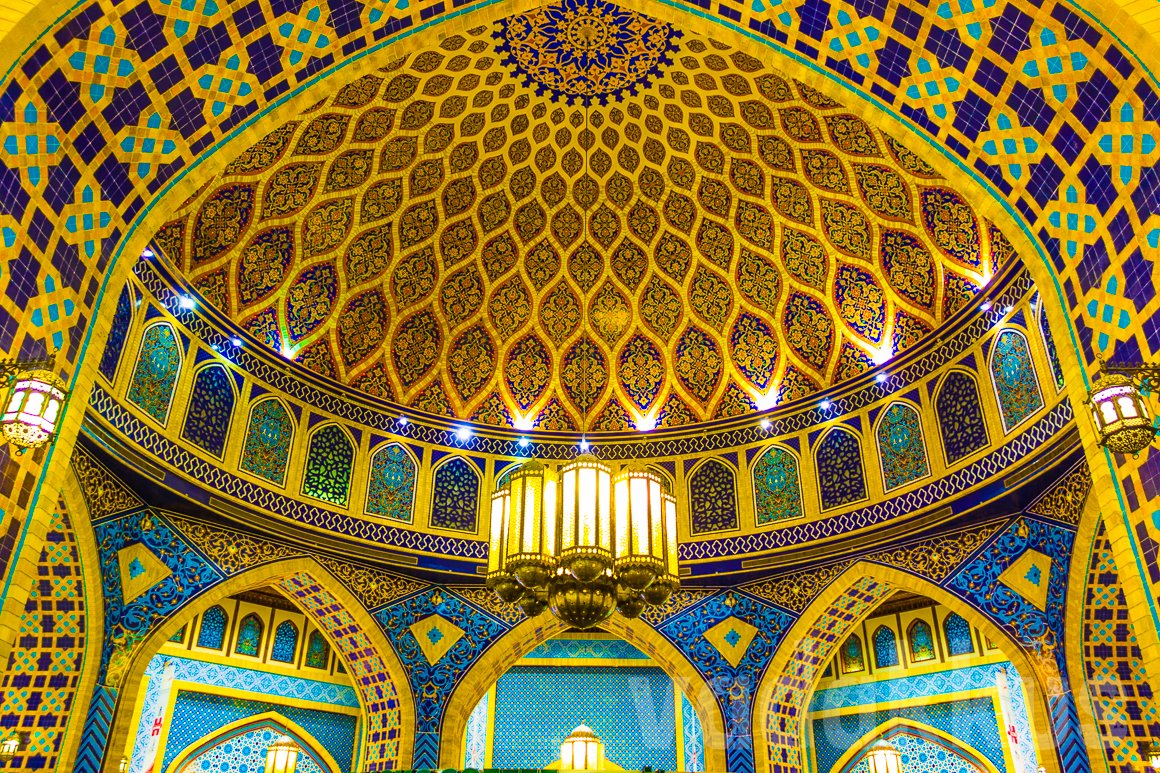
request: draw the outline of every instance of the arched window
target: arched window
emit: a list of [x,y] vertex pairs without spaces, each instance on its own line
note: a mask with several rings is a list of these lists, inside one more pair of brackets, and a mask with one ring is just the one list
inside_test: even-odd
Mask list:
[[245,441],[239,465],[242,470],[280,485],[283,481],[288,461],[293,431],[293,426],[289,415],[281,402],[272,397],[256,403],[251,408]]
[[330,647],[322,633],[316,630],[311,632],[308,638],[307,649],[305,659],[305,665],[312,668],[323,669],[328,668]]
[[170,325],[162,322],[148,328],[143,335],[139,354],[127,395],[128,400],[161,424],[166,423],[170,406],[181,365],[181,353],[177,337]]
[[852,634],[843,644],[840,650],[841,669],[843,673],[848,674],[861,672],[865,670],[865,666],[862,642],[858,636]]
[[366,507],[367,513],[381,516],[388,519],[408,523],[412,523],[417,470],[416,465],[410,453],[397,442],[376,450],[371,459],[371,468]]
[[286,620],[279,624],[275,630],[271,654],[271,660],[286,663],[294,663],[298,638],[298,630],[293,622]]
[[129,284],[127,282],[120,295],[98,368],[100,373],[110,382],[114,381],[133,315],[133,295]]
[[991,373],[1000,407],[1005,431],[1009,431],[1043,406],[1043,401],[1026,338],[1020,331],[1008,329],[1003,331],[996,337],[991,355]]
[[303,477],[302,492],[306,495],[344,507],[348,496],[354,456],[354,446],[346,432],[339,425],[331,424],[318,429],[310,438]]
[[477,525],[480,482],[478,470],[473,464],[463,458],[455,457],[436,468],[433,481],[431,525],[440,528],[474,532]]
[[899,662],[899,657],[895,632],[890,627],[883,625],[876,629],[873,635],[873,645],[876,667],[883,668],[897,666]]
[[953,656],[973,653],[975,650],[973,637],[969,623],[961,616],[955,613],[950,613],[944,621],[944,628],[947,644],[948,653]]
[[755,502],[756,525],[760,526],[779,521],[803,516],[798,460],[789,450],[773,446],[764,451],[753,466],[752,474]]
[[825,435],[817,447],[815,454],[822,508],[824,510],[865,499],[867,493],[859,439],[854,433],[841,427],[835,427]]
[[883,412],[877,431],[877,443],[883,471],[885,490],[889,491],[929,475],[929,467],[922,432],[919,414],[912,406],[904,403],[894,403]]
[[915,663],[932,660],[936,656],[931,628],[927,623],[921,620],[915,620],[908,629],[908,638],[911,657],[911,661]]
[[259,657],[261,650],[261,642],[263,630],[263,624],[255,613],[250,613],[243,618],[239,626],[237,640],[235,646],[235,653],[243,655]]
[[941,431],[947,464],[952,464],[987,446],[988,436],[978,391],[974,378],[965,372],[956,370],[948,375],[939,389],[935,403],[937,417]]
[[194,380],[190,402],[182,432],[184,438],[219,458],[223,454],[233,411],[235,398],[230,375],[222,365],[212,364],[198,371]]
[[1036,301],[1037,315],[1037,321],[1044,344],[1052,376],[1057,390],[1064,387],[1064,378],[1056,347],[1048,323],[1045,305],[1041,297],[1037,297]]
[[731,466],[717,459],[709,459],[694,470],[689,479],[689,501],[692,534],[698,534],[737,529],[738,523],[734,470]]
[[202,617],[196,646],[209,649],[218,650],[223,649],[226,631],[227,617],[223,609],[218,606],[214,606],[205,612]]

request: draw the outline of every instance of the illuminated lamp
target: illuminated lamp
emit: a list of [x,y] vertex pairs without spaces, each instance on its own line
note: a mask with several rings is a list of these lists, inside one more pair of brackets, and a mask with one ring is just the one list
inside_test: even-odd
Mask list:
[[903,773],[901,754],[895,746],[885,739],[880,739],[871,746],[866,755],[869,773]]
[[299,752],[299,747],[289,736],[283,735],[278,738],[267,748],[265,762],[265,773],[292,773],[296,771]]
[[27,370],[24,364],[17,362],[0,363],[0,373],[8,374],[12,380],[4,413],[0,417],[0,429],[6,441],[18,448],[18,455],[28,449],[40,447],[52,441],[57,431],[59,416],[67,398],[67,392],[64,382],[51,371],[44,369]]
[[601,770],[604,765],[604,745],[591,729],[582,724],[573,730],[561,746],[561,762],[560,769],[565,770]]
[[1142,391],[1154,392],[1160,385],[1160,366],[1105,366],[1089,392],[1087,403],[1091,410],[1099,445],[1120,454],[1136,454],[1148,447],[1157,433]]

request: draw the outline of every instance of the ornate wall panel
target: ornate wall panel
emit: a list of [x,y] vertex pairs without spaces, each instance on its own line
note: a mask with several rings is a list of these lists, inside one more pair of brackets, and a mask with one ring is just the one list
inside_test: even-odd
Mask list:
[[1004,427],[1008,432],[1044,405],[1026,336],[1021,331],[1009,329],[1003,331],[995,338],[990,367],[993,382],[997,395]]
[[240,469],[280,485],[284,479],[294,432],[292,420],[281,402],[275,398],[266,398],[251,405],[245,442],[239,463]]
[[940,387],[935,400],[936,411],[942,436],[945,459],[949,466],[988,445],[988,435],[976,379],[963,371],[953,370],[946,378]]
[[302,494],[342,507],[347,504],[353,471],[355,448],[348,434],[339,425],[329,424],[315,431],[310,435],[302,481]]
[[930,470],[919,413],[907,403],[894,403],[883,412],[876,431],[876,437],[885,490],[890,491],[929,475]]
[[235,397],[231,377],[224,367],[212,364],[199,370],[194,379],[189,405],[182,430],[182,437],[197,445],[219,459],[223,456],[233,416]]
[[133,375],[126,397],[149,416],[163,426],[167,421],[177,379],[182,363],[182,348],[172,327],[166,323],[155,323],[145,330]]

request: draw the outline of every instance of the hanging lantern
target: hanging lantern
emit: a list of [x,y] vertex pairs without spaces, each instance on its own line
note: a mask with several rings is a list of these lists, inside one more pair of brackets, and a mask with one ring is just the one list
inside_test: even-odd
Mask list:
[[524,464],[510,475],[510,488],[506,569],[528,590],[544,588],[552,577],[556,567],[557,507],[556,480],[554,474],[538,461],[532,460]]
[[265,773],[295,773],[297,766],[297,761],[299,754],[299,747],[288,735],[282,735],[267,748],[265,762]]
[[866,755],[869,773],[904,773],[900,752],[887,739],[880,739],[871,746]]
[[1141,756],[1148,765],[1154,770],[1160,770],[1160,743],[1154,740],[1141,743]]
[[676,499],[670,494],[662,491],[662,503],[664,514],[664,564],[665,570],[663,575],[659,577],[642,592],[643,599],[647,604],[655,606],[664,604],[679,585],[678,566],[678,546],[676,520]]
[[628,589],[639,592],[645,590],[664,570],[663,556],[664,544],[663,533],[665,516],[662,503],[662,484],[659,477],[642,465],[633,463],[616,476],[614,487],[615,517],[615,568],[620,582]]
[[590,454],[583,454],[561,468],[561,507],[560,566],[580,583],[589,583],[600,577],[609,575],[613,563],[611,513],[611,470]]
[[26,738],[25,734],[14,731],[0,742],[0,761],[6,762],[10,761],[20,753],[26,742]]
[[604,766],[604,745],[591,729],[583,724],[574,729],[561,746],[561,770],[601,770]]
[[491,510],[490,539],[486,580],[487,587],[493,591],[502,602],[515,603],[523,594],[523,589],[511,574],[505,569],[506,531],[508,512],[510,505],[510,485],[505,485],[492,494]]
[[1091,409],[1099,444],[1116,453],[1136,454],[1148,447],[1157,433],[1143,396],[1136,381],[1125,373],[1103,373],[1089,392],[1088,404]]
[[35,370],[17,377],[10,390],[6,410],[0,418],[0,428],[6,440],[18,448],[20,453],[27,449],[43,446],[52,440],[56,432],[59,415],[67,396],[64,383],[49,370]]

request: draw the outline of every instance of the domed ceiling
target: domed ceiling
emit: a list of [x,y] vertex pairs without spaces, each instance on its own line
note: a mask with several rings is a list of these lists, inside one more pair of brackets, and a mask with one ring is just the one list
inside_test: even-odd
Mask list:
[[689,424],[784,402],[857,375],[922,338],[971,298],[1011,251],[1009,243],[917,155],[818,92],[778,74],[750,56],[600,0],[571,1],[460,34],[348,85],[246,149],[221,176],[185,204],[157,236],[157,243],[210,302],[272,348],[356,389],[431,412],[502,425],[592,431]]

